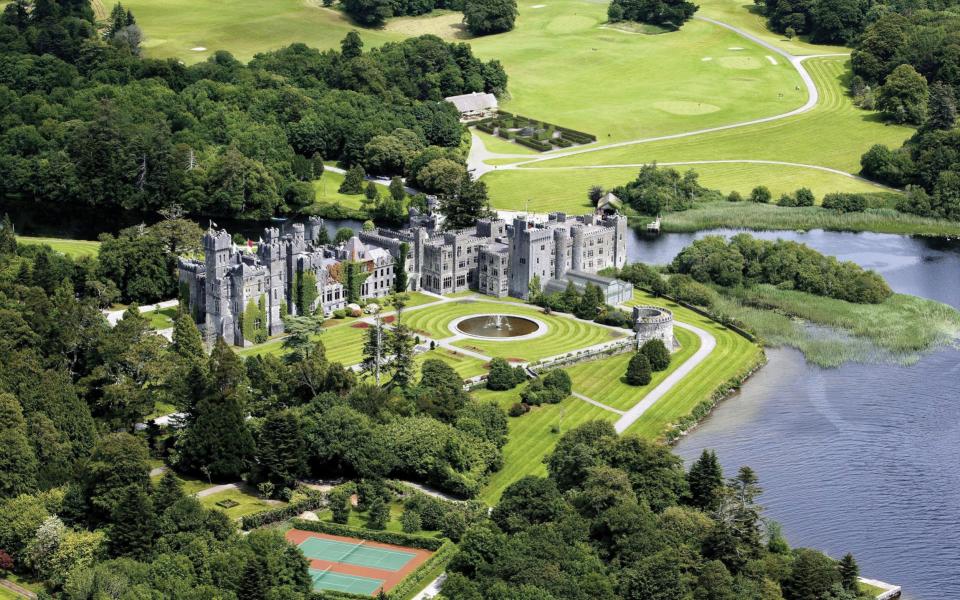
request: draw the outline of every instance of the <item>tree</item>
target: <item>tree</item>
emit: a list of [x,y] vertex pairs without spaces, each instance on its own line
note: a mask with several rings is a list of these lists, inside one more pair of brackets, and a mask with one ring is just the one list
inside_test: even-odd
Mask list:
[[851,592],[859,592],[859,586],[858,582],[859,574],[859,568],[856,561],[851,553],[846,553],[838,563],[838,567],[840,574],[840,580],[844,589]]
[[390,515],[389,506],[379,494],[370,502],[367,525],[370,529],[379,530],[385,529]]
[[370,26],[378,26],[383,24],[387,18],[393,16],[393,12],[389,0],[342,0],[341,4],[348,15],[357,22],[363,25]]
[[793,551],[794,558],[792,567],[789,575],[782,583],[783,596],[787,600],[817,600],[826,597],[834,586],[841,583],[841,577],[834,561],[823,554],[814,550],[804,548],[800,548]]
[[352,30],[346,34],[346,35],[341,42],[341,54],[343,58],[348,60],[351,59],[356,58],[362,55],[363,43],[362,38],[356,30]]
[[388,352],[387,349],[387,333],[383,325],[382,319],[378,311],[373,317],[374,323],[367,327],[365,341],[363,347],[363,359],[361,363],[361,368],[365,371],[373,374],[375,379],[376,385],[380,386],[381,371],[387,361]]
[[353,229],[346,227],[341,227],[336,230],[333,244],[339,245],[349,240],[355,235]]
[[401,202],[405,200],[407,196],[406,190],[402,178],[398,176],[393,176],[389,185],[390,197],[397,202]]
[[941,81],[936,81],[929,86],[928,116],[924,124],[924,130],[940,130],[949,131],[955,127],[957,120],[957,103],[953,88]]
[[750,202],[761,203],[769,203],[772,198],[772,195],[770,191],[766,186],[761,185],[754,188],[751,191],[749,198]]
[[147,449],[143,441],[129,434],[123,433],[114,433],[102,437],[96,445],[90,458],[85,464],[79,478],[81,495],[85,506],[87,520],[92,524],[111,523],[117,509],[131,486],[147,491],[149,483],[149,470]]
[[697,12],[698,6],[685,0],[613,0],[608,8],[608,17],[610,21],[626,20],[646,23],[678,29]]
[[268,588],[266,577],[267,566],[264,558],[253,554],[248,560],[244,569],[240,583],[239,596],[243,598],[248,598],[252,600],[266,600]]
[[504,359],[499,357],[494,357],[490,362],[489,372],[486,383],[487,388],[493,390],[507,390],[513,388],[522,381],[526,379],[524,372],[513,367]]
[[273,411],[264,419],[257,436],[257,452],[258,478],[271,482],[279,489],[294,487],[298,479],[308,472],[307,457],[307,447],[302,425],[296,413],[289,410]]
[[488,217],[491,213],[488,200],[486,183],[481,181],[473,181],[467,176],[463,176],[456,191],[452,194],[441,196],[439,210],[445,217],[444,227],[449,230],[457,230],[474,226],[477,220]]
[[661,339],[651,339],[644,343],[640,349],[640,353],[644,354],[648,359],[651,370],[657,372],[665,370],[669,367],[671,360],[670,352]]
[[390,359],[389,367],[391,372],[391,385],[402,388],[408,387],[413,381],[415,372],[414,349],[416,342],[412,331],[405,325],[398,322],[388,334],[387,349]]
[[357,164],[350,167],[347,171],[341,184],[337,190],[343,194],[359,194],[363,192],[363,186],[365,175],[363,167]]
[[112,556],[128,556],[141,559],[148,557],[152,548],[157,526],[157,520],[152,501],[143,488],[138,486],[131,486],[126,489],[113,516],[114,523],[109,530],[109,548]]
[[809,188],[802,187],[797,189],[794,195],[796,206],[803,207],[814,206],[815,202],[815,197],[813,193]]
[[35,491],[37,482],[38,465],[34,450],[29,441],[27,426],[20,403],[14,395],[7,393],[0,393],[0,498],[11,497]]
[[512,30],[518,13],[516,0],[467,0],[463,7],[464,19],[468,30],[475,35],[485,35],[505,32]]
[[398,293],[406,292],[408,287],[407,260],[409,249],[409,245],[405,242],[401,242],[398,253],[394,263],[394,273],[395,277],[394,284],[394,291]]
[[344,524],[348,523],[350,510],[351,510],[350,503],[351,490],[343,486],[335,488],[329,493],[328,498],[329,505],[332,515],[332,519],[335,523]]
[[652,378],[649,360],[645,354],[641,352],[637,352],[630,358],[626,373],[626,382],[631,385],[638,386],[643,386],[649,384]]
[[402,530],[406,533],[418,533],[422,528],[421,519],[420,515],[417,511],[411,510],[408,507],[404,512],[401,518],[401,522]]
[[528,475],[511,484],[505,489],[501,498],[490,514],[492,520],[504,531],[510,533],[557,520],[566,510],[561,493],[552,479]]
[[180,304],[174,319],[174,324],[170,349],[181,358],[192,363],[206,364],[206,356],[201,335],[193,319]]
[[929,94],[926,79],[909,64],[902,64],[894,69],[887,77],[880,89],[877,104],[877,108],[882,111],[887,118],[897,123],[921,124],[926,116],[928,99]]
[[363,192],[365,197],[365,202],[366,202],[374,206],[379,198],[379,190],[377,185],[373,181],[369,181],[364,188]]
[[156,510],[157,514],[161,514],[168,508],[184,497],[183,487],[180,481],[172,471],[167,470],[163,475],[153,492],[152,497],[153,508]]
[[589,188],[588,193],[588,199],[594,207],[604,195],[604,189],[598,185],[594,185]]
[[604,305],[604,298],[603,293],[598,286],[591,283],[587,283],[574,311],[575,316],[581,319],[594,320],[597,316]]
[[692,464],[687,476],[687,480],[690,492],[690,505],[705,511],[715,510],[718,506],[724,492],[724,483],[722,469],[714,451],[704,449],[700,457]]

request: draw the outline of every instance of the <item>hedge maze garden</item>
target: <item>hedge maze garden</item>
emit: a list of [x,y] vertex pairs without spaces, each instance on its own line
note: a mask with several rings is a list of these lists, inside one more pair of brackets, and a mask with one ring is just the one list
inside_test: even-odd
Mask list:
[[540,121],[500,110],[497,117],[489,117],[478,122],[475,127],[481,131],[541,152],[548,151],[557,148],[565,148],[592,143],[597,139],[595,135],[563,127],[544,121]]

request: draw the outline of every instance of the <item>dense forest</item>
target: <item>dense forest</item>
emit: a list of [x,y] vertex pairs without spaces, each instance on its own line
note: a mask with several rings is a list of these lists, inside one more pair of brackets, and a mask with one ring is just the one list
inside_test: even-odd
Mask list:
[[741,468],[733,478],[725,479],[715,455],[706,450],[687,472],[670,450],[633,436],[618,436],[610,424],[594,420],[563,434],[547,463],[547,477],[527,476],[508,487],[487,521],[468,528],[449,567],[449,577],[443,587],[444,597],[459,600],[619,600],[852,600],[858,598],[855,561],[848,555],[839,563],[811,549],[790,549],[776,524],[764,519],[757,498],[761,491],[756,474],[748,467]]
[[32,4],[19,0],[4,7],[0,27],[0,199],[34,202],[53,209],[64,206],[89,206],[121,210],[155,211],[177,205],[189,213],[257,218],[304,210],[314,202],[313,180],[320,160],[369,165],[383,175],[410,175],[410,165],[424,166],[441,157],[461,167],[444,171],[445,181],[464,179],[463,159],[458,151],[465,131],[453,106],[441,100],[446,96],[476,91],[504,93],[508,80],[498,61],[480,62],[466,44],[449,44],[429,35],[364,51],[360,35],[349,33],[338,50],[321,52],[299,44],[257,56],[246,66],[221,50],[205,62],[187,67],[177,61],[141,58],[135,16],[119,8],[109,26],[98,28],[87,0],[43,1]]

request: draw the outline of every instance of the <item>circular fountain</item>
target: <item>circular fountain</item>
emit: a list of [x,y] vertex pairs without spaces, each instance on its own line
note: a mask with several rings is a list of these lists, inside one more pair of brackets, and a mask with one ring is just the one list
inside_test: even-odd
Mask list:
[[536,337],[545,333],[547,329],[545,324],[536,319],[514,315],[496,314],[486,314],[482,315],[472,315],[456,319],[450,323],[450,329],[455,333],[472,337],[493,340],[515,340]]

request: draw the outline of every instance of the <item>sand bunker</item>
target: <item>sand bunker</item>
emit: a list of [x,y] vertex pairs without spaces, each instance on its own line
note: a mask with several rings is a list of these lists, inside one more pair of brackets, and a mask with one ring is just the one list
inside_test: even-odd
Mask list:
[[191,48],[191,51],[200,52],[206,51],[208,49],[205,47],[199,46],[197,47]]
[[705,62],[707,61],[711,61],[714,59],[711,57],[704,57],[700,60]]
[[537,4],[539,5],[534,5],[530,7],[533,9],[538,9],[546,7],[548,5],[542,4]]
[[776,60],[773,56],[767,55],[766,54],[766,58],[772,65],[776,65],[778,64]]
[[745,49],[742,47],[729,47],[728,50],[735,51],[739,51]]

